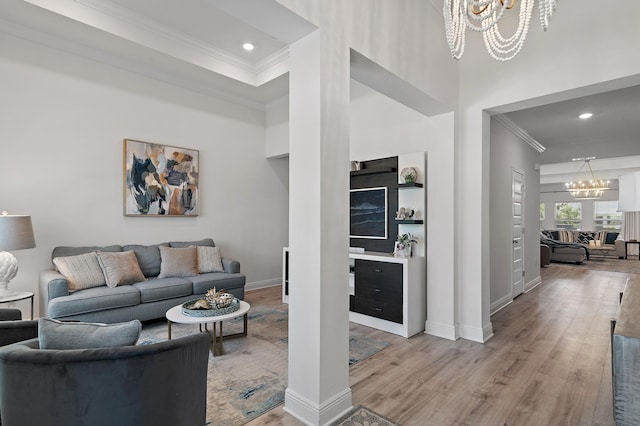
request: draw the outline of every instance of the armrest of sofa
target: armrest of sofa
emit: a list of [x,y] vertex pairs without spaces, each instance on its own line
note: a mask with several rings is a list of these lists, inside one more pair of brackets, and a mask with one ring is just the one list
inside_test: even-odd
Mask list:
[[222,257],[222,261],[223,267],[225,273],[240,273],[240,264],[237,260],[230,258],[226,257]]
[[55,298],[69,295],[69,286],[67,281],[62,274],[54,270],[45,270],[40,273],[39,281],[40,293],[40,316],[46,316],[49,301]]

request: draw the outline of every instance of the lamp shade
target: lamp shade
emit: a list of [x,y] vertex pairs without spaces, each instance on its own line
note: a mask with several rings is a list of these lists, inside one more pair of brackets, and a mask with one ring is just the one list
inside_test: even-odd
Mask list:
[[17,215],[0,215],[0,251],[8,251],[35,248],[35,242],[31,220],[31,216]]

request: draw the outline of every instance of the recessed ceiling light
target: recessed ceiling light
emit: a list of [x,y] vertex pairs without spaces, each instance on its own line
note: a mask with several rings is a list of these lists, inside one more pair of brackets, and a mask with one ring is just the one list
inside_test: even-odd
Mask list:
[[579,115],[579,118],[585,120],[583,119],[588,119],[592,117],[594,115],[591,113],[584,113]]
[[244,43],[242,47],[243,47],[243,49],[247,51],[251,51],[254,50],[254,45],[251,43]]

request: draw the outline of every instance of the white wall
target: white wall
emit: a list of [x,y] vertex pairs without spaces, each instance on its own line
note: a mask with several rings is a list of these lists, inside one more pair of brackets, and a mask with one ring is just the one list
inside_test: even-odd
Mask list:
[[351,104],[350,159],[360,161],[426,151],[427,161],[425,187],[427,194],[427,203],[425,216],[426,230],[426,242],[420,234],[421,251],[426,248],[427,264],[427,332],[451,339],[457,338],[454,304],[454,264],[453,181],[454,177],[453,156],[453,114],[427,117],[351,79],[352,100]]
[[[466,260],[458,267],[460,298],[460,321],[465,332],[460,335],[476,340],[486,340],[493,334],[490,318],[490,290],[489,253],[492,248],[489,241],[490,229],[488,186],[489,166],[488,152],[489,148],[488,120],[485,111],[504,112],[576,96],[595,89],[592,85],[599,85],[604,91],[636,84],[640,81],[640,56],[636,55],[638,31],[636,20],[640,13],[640,3],[626,2],[624,13],[601,13],[602,1],[584,0],[578,8],[559,3],[548,31],[543,33],[536,21],[532,20],[529,35],[520,56],[509,62],[501,63],[489,58],[478,34],[468,34],[466,52],[460,63],[460,85],[459,138],[457,147],[458,223],[460,234],[457,246],[457,257]],[[464,237],[471,234],[478,235],[479,239],[469,240]]]
[[[57,245],[105,245],[115,243],[155,243],[170,240],[212,237],[225,255],[238,259],[250,285],[279,283],[281,275],[281,247],[287,243],[288,215],[288,167],[286,160],[264,160],[265,126],[264,113],[200,95],[100,63],[0,34],[0,141],[4,160],[0,173],[2,209],[17,214],[31,214],[37,245],[36,249],[14,252],[20,263],[20,272],[12,284],[15,289],[37,292],[38,272],[50,266],[50,251]],[[122,142],[124,138],[181,146],[200,150],[200,216],[193,218],[152,218],[124,217],[122,213],[123,185]]]
[[265,154],[265,158],[283,158],[288,156],[289,152],[289,96],[284,97],[273,101],[266,105],[265,112],[266,117]]
[[540,174],[535,165],[539,162],[540,154],[529,145],[517,137],[493,118],[491,122],[490,171],[490,195],[491,199],[490,212],[491,222],[490,251],[491,267],[490,290],[491,312],[494,312],[512,301],[512,240],[511,236],[512,220],[512,169],[524,172],[525,197],[523,201],[524,223],[524,276],[525,290],[540,282],[539,247],[539,200]]

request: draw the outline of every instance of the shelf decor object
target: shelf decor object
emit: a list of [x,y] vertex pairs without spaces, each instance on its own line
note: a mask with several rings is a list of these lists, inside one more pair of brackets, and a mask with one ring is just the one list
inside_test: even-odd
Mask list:
[[[526,39],[535,0],[477,0],[444,0],[443,9],[446,36],[453,59],[460,59],[464,53],[466,29],[482,33],[485,45],[490,56],[494,59],[500,61],[507,61],[514,58],[521,50]],[[541,26],[545,32],[548,28],[551,16],[556,8],[557,0],[537,0]],[[507,11],[514,7],[519,2],[519,15],[516,26],[512,35],[508,36],[503,35],[498,25],[504,15],[513,14],[515,11]],[[512,21],[509,17],[505,21]],[[513,27],[507,23],[507,27]]]
[[405,184],[409,184],[414,183],[417,179],[417,172],[415,168],[413,167],[406,167],[401,170],[400,175],[400,176]]
[[8,287],[9,282],[16,276],[18,269],[18,260],[8,251],[27,249],[35,247],[35,242],[31,220],[30,216],[18,215],[10,215],[4,210],[0,216],[0,296],[5,296],[14,293]]

